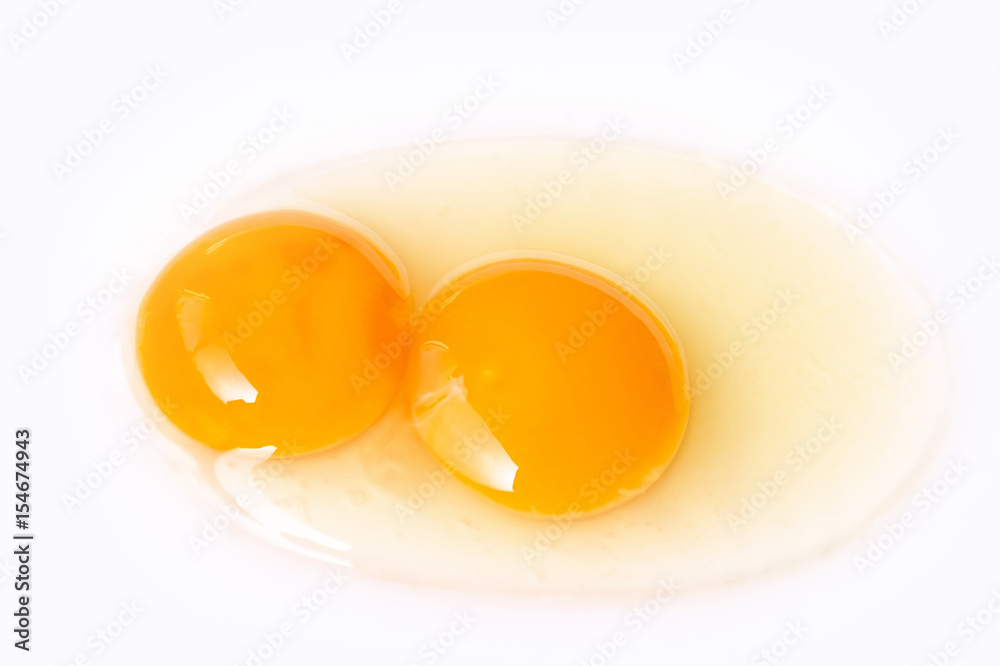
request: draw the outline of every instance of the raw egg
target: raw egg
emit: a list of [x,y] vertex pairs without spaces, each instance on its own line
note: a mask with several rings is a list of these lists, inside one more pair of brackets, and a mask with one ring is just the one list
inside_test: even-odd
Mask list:
[[[563,593],[646,591],[668,577],[683,587],[731,581],[789,565],[850,542],[901,497],[933,457],[952,386],[940,335],[900,367],[890,359],[930,312],[922,295],[875,244],[845,234],[845,215],[788,190],[752,181],[724,202],[717,191],[729,172],[653,148],[617,143],[578,171],[583,139],[446,142],[402,184],[390,179],[405,149],[320,165],[262,185],[219,209],[216,224],[251,211],[302,209],[313,213],[266,213],[241,235],[246,220],[224,224],[187,248],[157,277],[141,307],[138,353],[142,378],[159,405],[178,403],[169,435],[185,461],[226,506],[238,499],[248,527],[272,542],[301,554],[355,567],[365,575],[414,585]],[[317,270],[295,274],[326,233],[342,245]],[[275,288],[286,298],[263,323],[250,316]],[[284,439],[309,452],[339,442],[309,456],[280,456]],[[254,332],[230,346],[242,318]],[[561,177],[564,187],[556,197],[546,185]],[[329,220],[357,220],[364,225],[339,226]],[[294,293],[284,275],[302,280]]]
[[433,295],[422,311],[412,364],[419,379],[411,403],[416,428],[429,447],[451,471],[492,499],[512,508],[539,514],[574,514],[606,508],[640,492],[655,480],[677,450],[687,420],[688,404],[681,349],[662,316],[595,271],[574,267],[569,259],[518,258],[495,261],[447,281],[445,291]]
[[407,330],[411,305],[405,274],[384,244],[344,224],[304,211],[279,211],[242,218],[213,229],[184,248],[159,274],[139,308],[137,352],[141,373],[155,402],[185,434],[214,449],[274,447],[279,454],[308,452],[341,442],[364,430],[382,414],[399,385],[406,359],[387,356],[381,348]]

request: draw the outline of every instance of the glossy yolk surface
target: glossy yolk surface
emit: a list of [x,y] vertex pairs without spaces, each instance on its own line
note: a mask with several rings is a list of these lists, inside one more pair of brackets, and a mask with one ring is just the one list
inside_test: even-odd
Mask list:
[[277,454],[305,452],[343,441],[367,427],[384,411],[402,376],[406,355],[385,353],[408,328],[410,301],[404,275],[377,247],[349,227],[320,216],[295,210],[250,216],[216,228],[190,244],[159,274],[140,306],[137,330],[137,353],[142,374],[155,402],[182,431],[213,448],[277,446]]
[[681,349],[667,327],[642,304],[606,279],[561,263],[537,260],[511,260],[483,267],[452,282],[425,305],[415,327],[413,411],[419,434],[441,461],[458,476],[493,499],[515,509],[546,514],[585,512],[605,508],[641,491],[657,477],[675,453],[686,425],[689,410]]

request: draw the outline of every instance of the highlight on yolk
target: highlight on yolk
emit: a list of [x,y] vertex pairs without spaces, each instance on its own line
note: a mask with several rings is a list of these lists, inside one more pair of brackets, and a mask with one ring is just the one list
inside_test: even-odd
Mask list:
[[411,304],[406,274],[382,242],[328,217],[301,211],[275,211],[237,219],[209,231],[182,250],[158,275],[139,308],[136,345],[140,371],[154,400],[170,420],[191,437],[216,449],[276,447],[276,455],[307,452],[351,438],[374,422],[384,412],[404,373],[405,354],[386,354],[387,345],[408,332]]
[[676,452],[688,421],[689,403],[682,350],[668,323],[626,284],[597,269],[578,268],[560,259],[527,257],[500,259],[448,281],[429,301],[415,321],[411,384],[413,416],[418,432],[430,449],[454,474],[489,497],[513,509],[547,515],[588,512],[607,508],[639,493],[660,475]]

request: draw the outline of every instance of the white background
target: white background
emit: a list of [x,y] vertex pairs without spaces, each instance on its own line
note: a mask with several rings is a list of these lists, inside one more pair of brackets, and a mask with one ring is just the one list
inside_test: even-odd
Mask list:
[[[456,0],[405,0],[389,25],[349,62],[342,48],[384,3],[245,0],[229,12],[210,0],[140,3],[119,0],[71,0],[45,21],[39,1],[11,0],[0,10],[3,122],[0,277],[4,299],[0,375],[0,465],[13,478],[13,432],[25,426],[33,431],[33,650],[29,655],[12,648],[13,558],[1,548],[3,664],[106,664],[241,664],[324,578],[326,566],[278,550],[233,527],[197,557],[187,541],[215,514],[166,463],[151,439],[130,453],[82,504],[67,509],[64,498],[122,443],[122,436],[144,418],[127,389],[123,347],[130,306],[157,263],[205,227],[183,222],[178,209],[283,104],[297,121],[244,169],[225,196],[304,162],[414,141],[439,124],[450,105],[474,90],[477,77],[494,75],[503,86],[455,135],[556,132],[590,134],[606,117],[627,117],[631,136],[702,153],[723,164],[736,163],[818,84],[833,90],[833,100],[768,164],[763,177],[795,182],[851,210],[869,203],[944,126],[961,138],[872,229],[939,302],[1000,247],[996,207],[1000,54],[996,31],[1000,6],[987,0],[905,3],[915,13],[888,35],[878,25],[894,12],[889,1],[699,0],[680,3],[588,0],[554,27],[545,15],[557,1],[460,2]],[[1000,589],[1000,491],[996,428],[999,289],[990,283],[946,332],[958,366],[957,411],[942,460],[962,460],[972,470],[871,569],[860,575],[853,561],[878,532],[812,563],[759,581],[682,595],[663,608],[611,661],[618,664],[750,664],[795,621],[809,629],[780,664],[921,664],[953,640],[961,651],[947,663],[994,664],[1000,656],[1000,615],[967,643],[956,631]],[[426,664],[420,648],[448,627],[456,611],[475,617],[473,627],[437,661],[456,664],[578,664],[619,629],[635,601],[544,599],[411,589],[369,580],[352,580],[290,638],[266,664]],[[22,380],[17,369],[71,321],[82,330],[36,377]],[[85,322],[77,308],[124,268],[135,279],[101,314]],[[61,181],[52,167],[106,117],[115,128]],[[682,72],[674,59],[725,8],[735,17]],[[133,601],[142,609],[137,620],[98,655],[93,637]],[[158,65],[167,77],[123,119],[114,104]]]

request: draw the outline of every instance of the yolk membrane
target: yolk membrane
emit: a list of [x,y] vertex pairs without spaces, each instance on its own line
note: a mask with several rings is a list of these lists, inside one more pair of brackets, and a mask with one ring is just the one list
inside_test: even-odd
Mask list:
[[307,452],[346,440],[369,426],[386,408],[404,373],[405,354],[390,357],[383,350],[408,330],[411,304],[405,275],[387,250],[349,226],[319,215],[298,211],[279,211],[242,218],[213,229],[187,246],[159,273],[139,308],[136,345],[140,371],[155,402],[169,419],[191,437],[218,450],[275,446],[277,455]]
[[422,439],[449,470],[489,497],[513,509],[547,515],[588,512],[609,507],[639,493],[657,478],[675,454],[688,421],[689,403],[682,351],[670,327],[624,284],[557,260],[528,258],[499,260],[452,280],[424,306],[414,328],[411,389],[414,421]]

